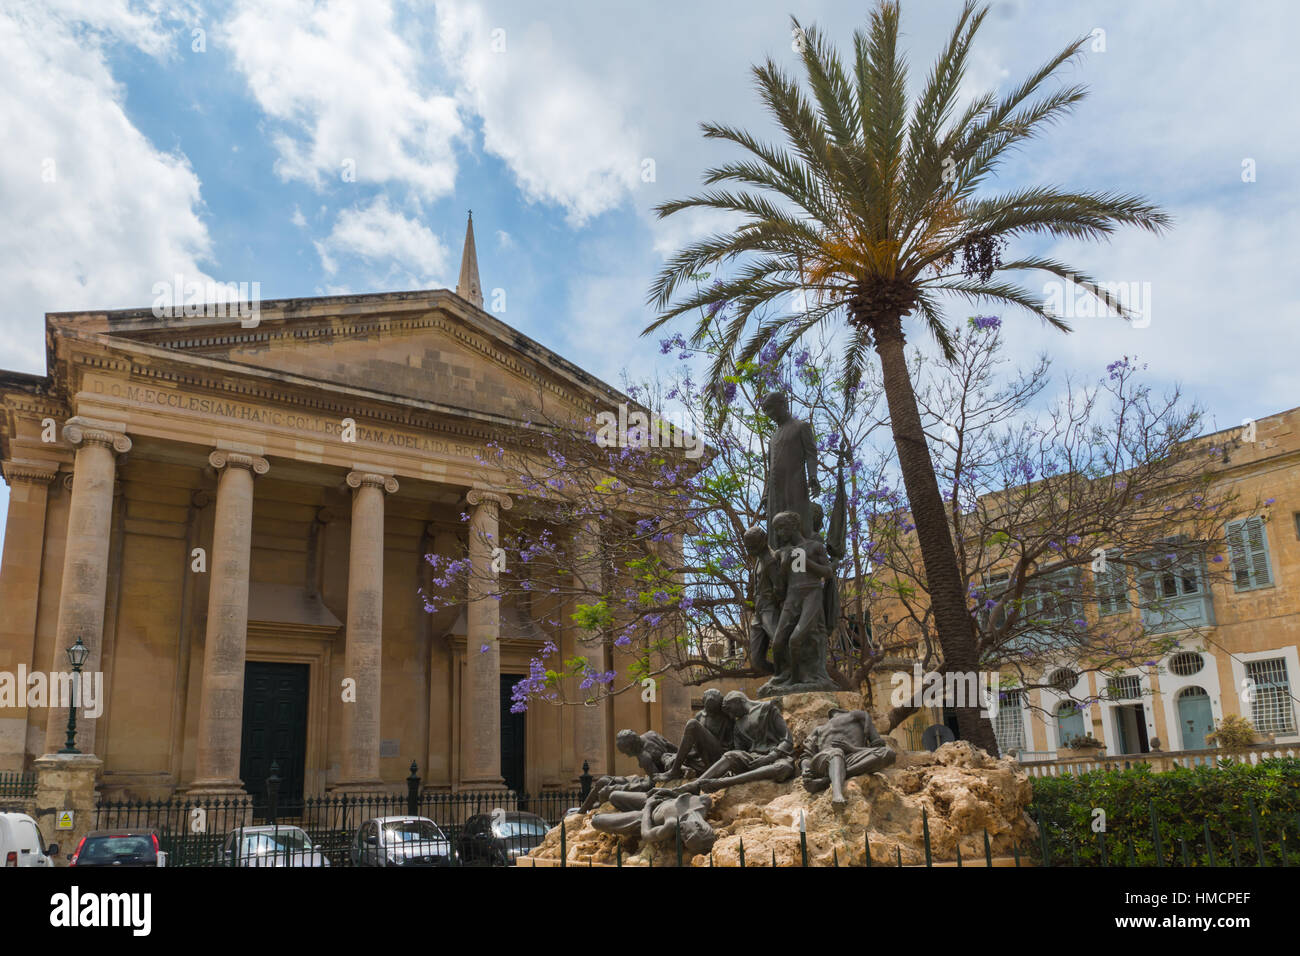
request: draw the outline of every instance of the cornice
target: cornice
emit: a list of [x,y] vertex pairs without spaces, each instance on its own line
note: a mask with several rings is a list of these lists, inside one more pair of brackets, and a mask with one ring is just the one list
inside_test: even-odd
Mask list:
[[363,317],[347,316],[346,324],[341,324],[338,316],[319,316],[290,323],[271,318],[254,328],[234,327],[216,334],[197,334],[191,329],[177,329],[154,333],[123,336],[133,341],[145,342],[183,354],[198,353],[210,358],[222,358],[234,362],[225,355],[226,350],[298,342],[328,342],[353,340],[375,334],[409,334],[421,331],[439,331],[472,351],[558,397],[575,398],[572,389],[567,389],[506,350],[496,346],[484,336],[465,327],[462,323],[448,320],[447,314],[434,307],[434,311],[413,315],[378,315]]
[[[349,396],[347,392],[362,392],[358,388],[345,384],[305,378],[285,384],[273,384],[248,377],[260,373],[268,377],[282,374],[270,369],[233,363],[232,369],[204,369],[184,364],[184,353],[173,352],[179,368],[129,360],[123,356],[107,360],[99,353],[79,350],[69,357],[70,364],[88,370],[116,372],[125,380],[148,381],[192,388],[239,399],[275,403],[288,408],[308,409],[323,416],[341,419],[349,417],[456,437],[479,443],[499,439],[501,428],[525,429],[528,423],[502,416],[449,406],[442,408],[417,408],[408,403],[432,404],[420,399],[371,393]],[[110,348],[118,343],[90,343]]]

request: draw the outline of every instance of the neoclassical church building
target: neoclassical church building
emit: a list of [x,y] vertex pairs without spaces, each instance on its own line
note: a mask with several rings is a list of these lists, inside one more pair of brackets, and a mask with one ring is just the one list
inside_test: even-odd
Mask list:
[[[0,372],[0,461],[10,494],[0,578],[0,673],[68,672],[67,649],[80,640],[89,651],[85,671],[102,674],[103,698],[93,712],[78,710],[76,748],[100,759],[99,792],[107,799],[259,791],[276,760],[284,795],[401,788],[414,759],[427,788],[452,791],[506,786],[536,792],[575,786],[585,760],[594,772],[632,769],[612,745],[619,727],[679,732],[690,704],[688,689],[669,679],[651,703],[629,693],[595,706],[533,705],[526,714],[510,713],[510,689],[543,641],[554,640],[566,659],[581,651],[565,608],[523,607],[487,599],[429,614],[419,593],[430,586],[429,552],[489,560],[473,533],[493,534],[527,503],[475,460],[488,442],[518,440],[533,401],[580,409],[617,408],[621,394],[484,311],[471,222],[457,289],[262,301],[257,317],[156,315],[153,309],[48,314],[46,320],[48,375]],[[68,710],[22,698],[0,708],[0,770],[20,770],[64,746]]]

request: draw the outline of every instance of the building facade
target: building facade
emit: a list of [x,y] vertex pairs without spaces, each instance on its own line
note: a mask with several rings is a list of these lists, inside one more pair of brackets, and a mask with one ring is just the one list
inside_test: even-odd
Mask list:
[[258,791],[276,761],[284,797],[402,787],[414,759],[427,788],[452,790],[509,787],[536,792],[574,786],[586,761],[594,773],[630,765],[612,746],[617,728],[681,728],[690,692],[668,680],[650,703],[630,694],[592,706],[534,706],[525,714],[510,713],[510,691],[544,640],[553,640],[566,658],[582,652],[574,628],[546,629],[543,620],[570,621],[565,609],[482,599],[438,613],[426,613],[430,554],[469,555],[476,568],[492,558],[479,542],[527,510],[527,501],[477,460],[488,441],[513,441],[536,400],[571,409],[618,407],[615,391],[483,311],[470,232],[459,289],[260,302],[256,318],[236,315],[157,315],[153,309],[47,315],[48,375],[0,373],[0,461],[11,492],[0,576],[0,675],[9,675],[9,698],[0,685],[0,769],[19,769],[65,745],[67,697],[32,695],[30,674],[67,674],[67,649],[80,640],[89,653],[84,670],[102,685],[80,682],[76,746],[101,760],[100,794],[134,798]]
[[[1286,748],[1300,743],[1300,654],[1300,407],[1198,440],[1221,451],[1214,482],[1230,486],[1247,513],[1227,523],[1221,540],[1204,542],[1203,554],[1138,582],[1129,575],[1115,587],[1091,588],[1091,599],[1078,611],[1090,624],[1126,617],[1149,633],[1172,638],[1175,646],[1157,660],[1107,673],[1072,668],[1067,658],[1043,670],[1044,686],[1004,694],[993,725],[1002,753],[1016,752],[1023,761],[1054,760],[1073,737],[1090,736],[1103,744],[1107,756],[1211,749],[1205,737],[1228,714],[1247,718],[1262,737]],[[927,707],[906,722],[906,733],[915,744],[926,726],[946,720],[942,710]]]

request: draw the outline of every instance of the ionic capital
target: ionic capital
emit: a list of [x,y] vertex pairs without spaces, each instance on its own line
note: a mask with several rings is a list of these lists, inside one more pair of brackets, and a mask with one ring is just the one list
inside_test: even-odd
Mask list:
[[57,473],[57,466],[52,464],[48,465],[34,462],[7,461],[0,464],[5,480],[12,485],[15,481],[23,481],[47,484],[53,480]]
[[262,457],[219,449],[211,453],[208,460],[211,466],[218,471],[228,467],[244,468],[256,475],[263,475],[269,472],[270,466],[268,461]]
[[101,445],[119,454],[124,454],[131,449],[132,443],[125,433],[125,426],[120,424],[96,421],[78,416],[74,416],[65,423],[63,431],[64,440],[78,449],[84,445]]
[[469,490],[466,495],[466,501],[471,505],[479,505],[485,503],[495,504],[502,510],[510,510],[513,506],[513,500],[508,494],[475,488]]
[[393,476],[364,471],[351,471],[346,477],[346,484],[353,489],[358,489],[364,486],[370,486],[377,487],[390,494],[396,493],[399,488],[399,483]]

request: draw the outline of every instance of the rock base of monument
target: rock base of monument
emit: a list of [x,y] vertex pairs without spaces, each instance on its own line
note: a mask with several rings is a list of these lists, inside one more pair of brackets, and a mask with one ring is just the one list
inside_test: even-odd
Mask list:
[[[1005,857],[1034,845],[1038,830],[1026,813],[1032,794],[1029,778],[1008,759],[996,759],[962,741],[945,744],[937,752],[903,752],[895,765],[883,771],[849,779],[845,787],[846,807],[834,809],[829,790],[809,794],[799,778],[782,783],[758,782],[716,790],[708,819],[718,836],[710,853],[683,857],[683,866],[739,866],[743,843],[744,866],[803,866],[800,828],[803,824],[808,866],[867,866],[868,847],[872,866],[925,865],[925,829],[928,824],[933,862],[955,861],[958,847],[968,865],[983,865],[986,833],[993,857]],[[614,865],[620,858],[623,866],[676,866],[676,843],[670,841],[644,846],[637,839],[598,832],[591,825],[591,814],[573,814],[564,822],[566,858],[569,865]],[[560,828],[556,826],[529,856],[544,864],[560,860]],[[812,718],[828,701],[783,702],[791,726]],[[840,696],[862,699],[853,695],[825,694],[841,707]]]

